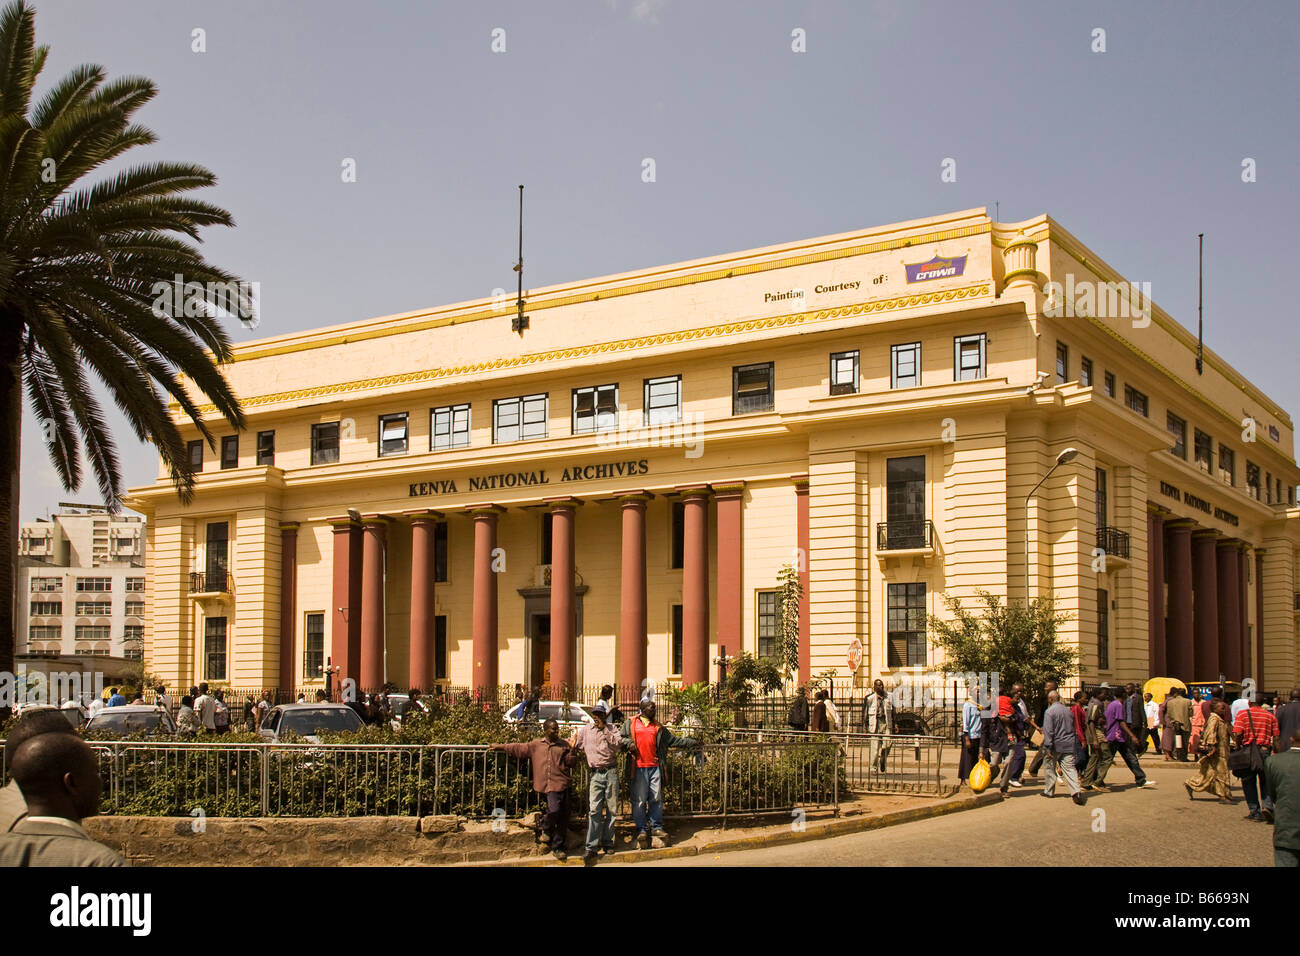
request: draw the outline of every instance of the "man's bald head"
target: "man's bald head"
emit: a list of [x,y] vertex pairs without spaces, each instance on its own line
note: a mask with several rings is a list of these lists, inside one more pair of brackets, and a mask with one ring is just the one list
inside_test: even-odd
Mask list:
[[10,771],[28,805],[30,816],[48,815],[78,820],[97,814],[102,785],[97,758],[89,745],[76,734],[45,733],[29,738],[17,748]]
[[42,710],[26,714],[18,720],[6,739],[4,753],[6,766],[12,766],[18,747],[33,737],[48,733],[76,734],[70,723],[60,710]]

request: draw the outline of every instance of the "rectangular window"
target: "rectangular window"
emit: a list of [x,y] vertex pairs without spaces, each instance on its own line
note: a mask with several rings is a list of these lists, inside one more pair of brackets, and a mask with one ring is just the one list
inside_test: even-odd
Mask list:
[[231,435],[229,436],[223,436],[221,440],[221,452],[220,465],[221,469],[230,469],[238,467],[238,435]]
[[62,601],[30,601],[29,616],[62,616]]
[[81,592],[111,592],[112,588],[112,578],[108,577],[78,577],[76,580],[76,591]]
[[860,358],[858,349],[844,352],[831,353],[830,358],[830,395],[854,394],[858,392],[859,372],[859,362]]
[[926,666],[926,585],[922,583],[888,584],[887,628],[888,632],[888,667],[893,668]]
[[313,612],[305,615],[305,625],[303,679],[308,680],[322,678],[324,673],[324,612]]
[[1065,344],[1058,341],[1056,345],[1056,376],[1059,383],[1065,383],[1068,379],[1068,348]]
[[311,441],[311,461],[312,465],[335,463],[339,461],[339,448],[340,426],[339,422],[312,424]]
[[644,379],[644,421],[646,425],[675,423],[681,420],[681,375]]
[[258,432],[257,441],[256,464],[260,466],[264,465],[273,466],[275,455],[275,430],[267,430]]
[[671,532],[670,569],[681,569],[684,565],[684,502],[674,500],[671,504]]
[[1170,448],[1170,453],[1186,461],[1187,455],[1187,422],[1169,410],[1167,414],[1167,430],[1173,437],[1173,443]]
[[471,406],[467,403],[431,409],[430,451],[437,451],[470,446],[470,432]]
[[213,522],[206,525],[205,568],[205,590],[209,592],[225,591],[228,566],[228,522]]
[[1109,596],[1107,590],[1097,590],[1097,596],[1098,622],[1097,626],[1098,648],[1098,670],[1109,670]]
[[143,660],[143,625],[125,625],[123,629],[123,658],[129,660]]
[[75,613],[79,616],[107,616],[111,614],[111,601],[77,601],[75,607]]
[[446,615],[436,615],[435,620],[434,675],[436,680],[446,680],[448,676],[448,668],[447,619]]
[[757,592],[757,656],[761,658],[777,658],[780,636],[780,592],[774,590]]
[[921,385],[921,342],[891,346],[891,388],[907,388]]
[[986,334],[982,333],[954,338],[954,381],[968,381],[983,378],[986,374]]
[[1086,357],[1082,357],[1080,367],[1080,385],[1090,388],[1093,384],[1093,364],[1091,359]]
[[1125,389],[1125,403],[1128,408],[1140,414],[1145,417],[1148,417],[1148,400],[1146,395],[1138,391],[1131,386],[1126,384]]
[[201,471],[203,463],[203,440],[194,440],[188,442],[188,451],[191,468],[195,471]]
[[1273,492],[1273,480],[1271,474],[1266,472],[1265,475],[1265,495],[1266,503],[1272,504],[1274,499]]
[[63,582],[61,577],[33,577],[30,581],[30,590],[33,592],[58,592],[62,591]]
[[439,583],[446,583],[448,579],[448,558],[449,554],[448,531],[448,523],[439,521],[434,527],[434,582]]
[[618,427],[618,388],[616,384],[574,389],[572,393],[572,435],[587,434],[614,429]]
[[1107,526],[1108,501],[1107,472],[1102,468],[1095,468],[1096,490],[1096,525],[1099,530]]
[[125,579],[125,591],[130,592],[145,592],[145,578],[141,577],[131,577]]
[[887,459],[886,476],[886,502],[887,544],[890,549],[920,548],[926,545],[925,510],[925,456]]
[[206,679],[210,681],[222,681],[226,680],[227,658],[227,619],[223,617],[213,617],[205,620],[204,658]]
[[1104,386],[1105,394],[1111,398],[1116,398],[1116,382],[1114,374],[1107,371],[1104,376]]
[[29,627],[29,642],[58,642],[62,640],[62,629],[61,625],[34,625]]
[[769,362],[733,367],[733,415],[772,411],[774,407],[774,364]]
[[124,606],[124,613],[126,616],[141,617],[145,615],[145,606],[143,602],[139,601],[127,601]]
[[1246,465],[1246,484],[1248,494],[1256,500],[1261,500],[1261,490],[1260,485],[1261,475],[1259,466],[1247,460]]
[[670,670],[673,675],[680,675],[682,671],[683,657],[683,606],[675,603],[671,610],[671,655]]
[[[111,628],[106,625],[76,625],[74,635],[77,643],[106,642],[111,641]],[[80,649],[77,653],[84,653]]]
[[1219,448],[1219,475],[1220,479],[1229,485],[1235,485],[1235,454],[1233,450],[1220,443]]
[[379,444],[378,453],[379,457],[404,454],[408,451],[408,413],[403,412],[379,416]]
[[544,393],[527,396],[495,400],[493,404],[493,443],[505,443],[547,437],[548,395]]
[[1194,432],[1194,461],[1200,468],[1208,473],[1212,473],[1213,439],[1207,434],[1197,429]]

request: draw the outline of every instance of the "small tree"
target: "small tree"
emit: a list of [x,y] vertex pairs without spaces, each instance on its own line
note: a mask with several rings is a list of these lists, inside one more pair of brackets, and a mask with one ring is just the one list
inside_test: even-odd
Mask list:
[[779,661],[783,676],[786,681],[792,681],[798,669],[799,659],[800,606],[802,594],[802,587],[798,572],[793,565],[788,564],[779,569],[779,596],[781,637]]
[[976,593],[984,604],[984,615],[980,617],[965,609],[957,598],[946,597],[945,602],[954,620],[944,620],[934,616],[929,617],[932,644],[946,655],[943,669],[952,672],[997,673],[1001,689],[1016,683],[1022,683],[1030,699],[1037,699],[1046,680],[1053,680],[1060,684],[1077,673],[1078,663],[1074,649],[1061,642],[1057,635],[1057,626],[1071,619],[1070,615],[1057,611],[1052,597],[1035,598],[1027,608],[1021,601],[1003,605],[999,596],[981,590]]

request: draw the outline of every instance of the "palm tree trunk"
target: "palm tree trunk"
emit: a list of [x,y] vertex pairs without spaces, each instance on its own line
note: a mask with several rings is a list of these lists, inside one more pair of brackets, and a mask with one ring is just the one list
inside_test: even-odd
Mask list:
[[[0,322],[0,354],[9,357],[0,368],[0,424],[0,672],[14,673],[16,613],[17,553],[20,526],[19,516],[21,416],[23,411],[21,369],[19,354],[21,342],[18,322]],[[6,702],[0,700],[0,716],[4,715]]]

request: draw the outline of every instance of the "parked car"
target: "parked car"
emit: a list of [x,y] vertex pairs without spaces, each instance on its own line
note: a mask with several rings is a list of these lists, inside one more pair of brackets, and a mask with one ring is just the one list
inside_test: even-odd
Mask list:
[[318,735],[322,732],[354,732],[362,729],[364,725],[359,715],[347,704],[321,703],[301,703],[277,705],[268,711],[258,731],[262,738],[271,742],[279,741],[285,734],[293,733],[311,743],[319,743]]
[[80,729],[85,723],[87,719],[87,712],[85,707],[72,699],[57,707],[51,704],[30,704],[22,706],[17,709],[17,716],[23,716],[40,711],[60,711],[74,729]]
[[105,709],[90,719],[85,728],[86,733],[96,733],[123,736],[142,732],[151,737],[175,737],[176,726],[171,717],[162,707],[151,705],[125,705]]
[[[543,700],[539,702],[538,710],[535,721],[539,725],[552,718],[559,722],[562,735],[594,722],[582,705],[570,701],[566,714],[564,701]],[[505,721],[515,724],[522,722],[526,703],[520,702],[505,713]]]
[[429,708],[423,701],[418,698],[412,703],[408,694],[404,693],[389,693],[387,698],[393,717],[390,723],[394,731],[399,730],[409,709],[413,706],[426,714],[429,713]]

